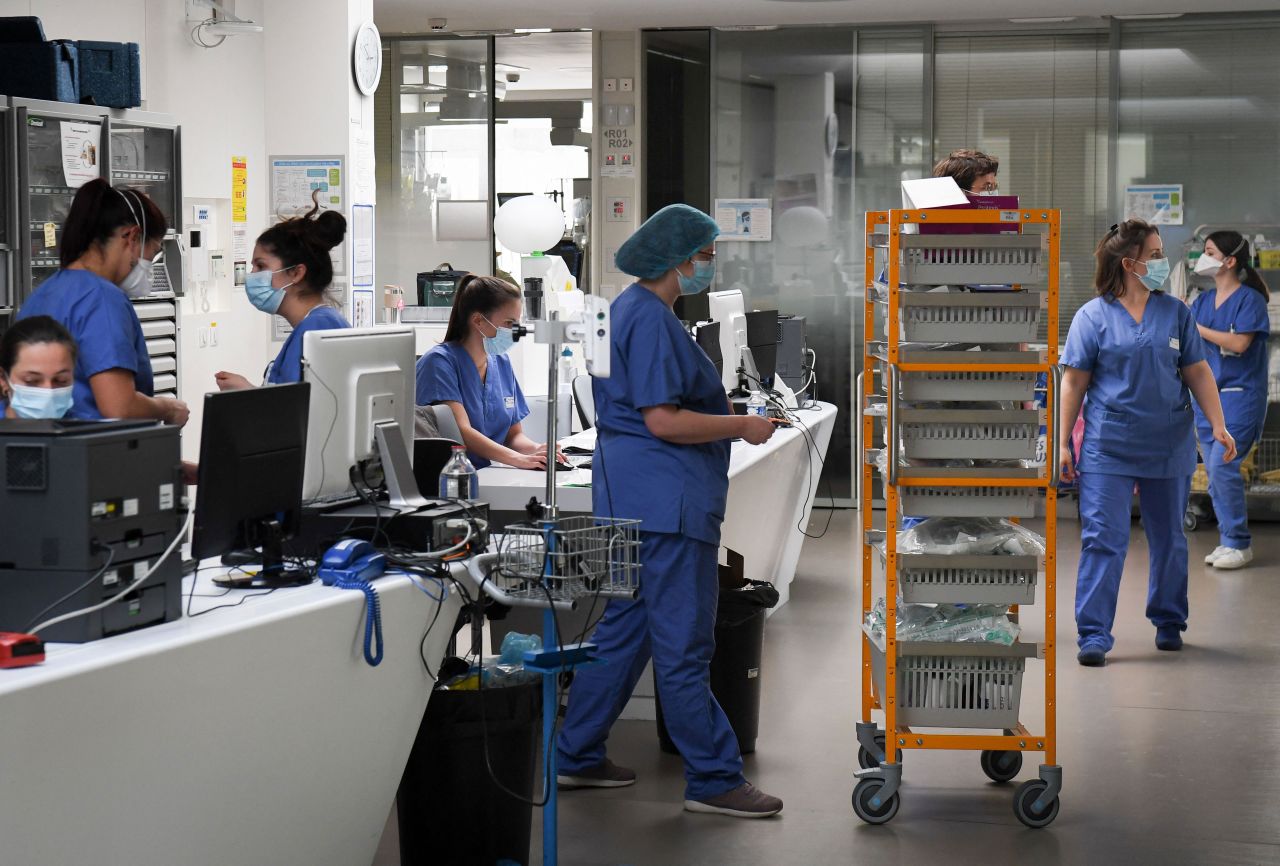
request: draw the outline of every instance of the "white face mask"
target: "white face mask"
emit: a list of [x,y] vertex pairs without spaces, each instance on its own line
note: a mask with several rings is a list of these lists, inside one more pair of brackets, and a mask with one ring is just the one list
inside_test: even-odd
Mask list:
[[146,259],[140,258],[129,273],[120,284],[120,288],[124,291],[129,298],[133,299],[145,297],[151,294],[153,285],[154,262]]
[[1200,256],[1194,267],[1194,272],[1199,275],[1212,276],[1216,274],[1223,267],[1224,262],[1206,253]]

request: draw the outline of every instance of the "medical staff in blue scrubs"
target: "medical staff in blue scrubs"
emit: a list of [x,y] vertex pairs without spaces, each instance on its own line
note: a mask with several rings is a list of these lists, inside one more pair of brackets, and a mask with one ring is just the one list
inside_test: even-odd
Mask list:
[[74,375],[77,352],[74,340],[65,328],[48,316],[32,316],[15,322],[0,338],[0,395],[9,401],[2,415],[8,418],[61,419],[71,410],[74,398]]
[[[346,221],[342,214],[331,210],[322,210],[317,203],[307,214],[280,222],[264,231],[258,238],[253,252],[252,271],[246,278],[245,291],[249,302],[260,312],[283,317],[293,329],[265,372],[262,385],[300,382],[303,335],[309,331],[350,328],[328,293],[334,276],[330,251],[341,243],[346,232]],[[215,373],[215,382],[222,391],[255,387],[245,376],[225,371]]]
[[17,319],[48,315],[68,330],[79,347],[73,390],[73,403],[67,417],[79,419],[126,418],[151,418],[182,426],[190,416],[186,403],[170,398],[154,397],[152,368],[144,334],[129,297],[143,297],[150,292],[153,261],[159,254],[167,225],[164,215],[146,194],[129,188],[115,188],[100,178],[79,187],[62,228],[59,250],[61,268],[41,284],[23,304]]
[[417,363],[417,405],[424,406],[443,404],[451,409],[473,465],[481,469],[495,462],[522,469],[546,469],[546,446],[533,441],[523,432],[522,421],[530,413],[507,353],[514,344],[513,328],[518,327],[522,313],[521,293],[514,285],[496,277],[470,274],[460,280],[444,341],[424,354]]
[[1253,560],[1247,517],[1245,484],[1241,472],[1241,463],[1260,436],[1267,405],[1269,315],[1267,308],[1269,289],[1253,266],[1249,241],[1238,232],[1226,230],[1209,235],[1194,271],[1214,278],[1215,288],[1199,295],[1190,306],[1216,381],[1227,426],[1238,447],[1236,458],[1224,462],[1221,446],[1213,439],[1210,423],[1197,402],[1196,426],[1209,480],[1209,490],[1219,524],[1220,545],[1205,557],[1205,563],[1219,569],[1239,569]]
[[[1113,226],[1096,249],[1095,287],[1098,296],[1077,310],[1061,360],[1065,367],[1061,393],[1060,458],[1064,479],[1078,478],[1082,542],[1075,600],[1080,664],[1101,667],[1114,642],[1111,632],[1129,538],[1131,501],[1136,484],[1149,551],[1149,585],[1146,615],[1156,628],[1157,649],[1180,650],[1188,615],[1187,543],[1181,526],[1197,455],[1189,389],[1205,413],[1224,462],[1234,460],[1236,446],[1224,423],[1216,385],[1191,313],[1186,305],[1160,291],[1170,273],[1158,229],[1139,219]],[[1069,438],[1084,400],[1085,430],[1080,454],[1073,460]]]
[[617,269],[640,278],[612,302],[611,377],[593,381],[598,437],[593,463],[593,502],[596,515],[640,519],[640,592],[637,601],[611,601],[592,639],[606,663],[576,673],[558,746],[558,783],[567,787],[618,787],[634,783],[635,774],[606,758],[605,739],[651,657],[666,726],[685,763],[685,810],[752,818],[768,817],[782,810],[782,801],[757,789],[743,778],[741,756],[734,732],[710,690],[709,667],[713,652],[718,592],[717,555],[727,496],[730,440],[740,438],[757,445],[769,440],[774,426],[763,417],[733,415],[714,365],[683,329],[672,308],[679,295],[706,290],[714,278],[716,222],[695,208],[677,203],[657,212],[617,251]]

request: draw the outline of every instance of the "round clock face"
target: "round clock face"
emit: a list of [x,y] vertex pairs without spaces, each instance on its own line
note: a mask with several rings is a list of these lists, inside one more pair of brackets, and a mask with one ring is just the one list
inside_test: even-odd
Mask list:
[[357,87],[364,95],[372,95],[376,90],[380,79],[382,63],[382,55],[380,35],[375,25],[371,22],[365,22],[358,30],[353,47],[352,60],[353,77]]

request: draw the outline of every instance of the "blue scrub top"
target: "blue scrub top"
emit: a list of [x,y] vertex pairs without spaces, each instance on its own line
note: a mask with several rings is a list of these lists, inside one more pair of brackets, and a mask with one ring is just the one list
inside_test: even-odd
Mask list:
[[104,418],[97,405],[89,381],[92,376],[113,369],[121,369],[133,374],[136,391],[151,396],[154,392],[153,372],[141,324],[131,302],[117,285],[87,270],[65,269],[58,271],[41,284],[23,304],[17,316],[18,320],[45,314],[61,323],[76,340],[78,350],[73,393],[74,403],[66,418],[98,420]]
[[727,415],[730,411],[721,379],[710,359],[685,331],[674,314],[657,295],[636,283],[628,287],[611,305],[612,328],[611,377],[592,380],[596,415],[597,447],[593,462],[593,504],[596,515],[642,520],[642,531],[678,533],[702,542],[719,544],[727,497],[730,442],[726,440],[696,445],[678,445],[656,438],[646,427],[641,409],[667,404],[706,414]]
[[[1251,333],[1255,335],[1247,350],[1241,354],[1231,353],[1208,341],[1204,341],[1206,356],[1220,391],[1224,414],[1229,424],[1247,426],[1260,423],[1267,407],[1268,355],[1267,347],[1270,325],[1266,300],[1260,292],[1243,284],[1218,308],[1216,288],[1199,295],[1191,305],[1192,314],[1198,324],[1210,329],[1236,334]],[[1238,443],[1243,449],[1249,443]],[[1202,415],[1197,405],[1197,415]]]
[[1136,323],[1121,303],[1101,296],[1084,304],[1074,316],[1061,363],[1092,373],[1086,396],[1084,442],[1077,463],[1082,471],[1150,478],[1169,478],[1193,474],[1196,463],[1196,448],[1189,390],[1181,377],[1181,369],[1205,359],[1205,350],[1190,309],[1180,301],[1160,292],[1151,292],[1141,323]]
[[327,305],[321,305],[312,309],[289,335],[276,357],[268,367],[265,377],[265,384],[283,384],[299,382],[302,378],[301,361],[303,346],[303,336],[306,332],[311,331],[350,328],[349,324],[339,311]]
[[[504,355],[488,355],[486,376],[482,382],[476,363],[461,343],[447,342],[433,347],[419,359],[416,369],[416,404],[424,406],[445,402],[457,402],[463,405],[473,429],[500,445],[505,445],[512,427],[529,415],[529,409],[516,378],[510,359]],[[477,469],[491,465],[489,460],[469,452],[468,457]]]

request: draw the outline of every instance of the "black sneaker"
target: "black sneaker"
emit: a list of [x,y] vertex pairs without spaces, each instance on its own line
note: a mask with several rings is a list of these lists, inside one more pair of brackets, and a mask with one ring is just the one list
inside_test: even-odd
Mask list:
[[1162,626],[1157,628],[1155,643],[1158,650],[1167,651],[1180,651],[1183,645],[1183,640],[1181,636],[1181,629],[1176,626]]
[[568,788],[617,788],[629,786],[635,783],[636,775],[633,770],[615,765],[607,757],[600,765],[571,773],[557,773],[557,786]]
[[1079,650],[1077,657],[1078,662],[1083,666],[1096,667],[1100,667],[1105,665],[1106,657],[1106,652],[1098,646],[1088,645]]
[[684,806],[685,810],[698,813],[719,814],[742,818],[766,818],[778,814],[783,808],[782,800],[760,791],[747,781],[738,787],[722,794],[703,800],[685,800]]

